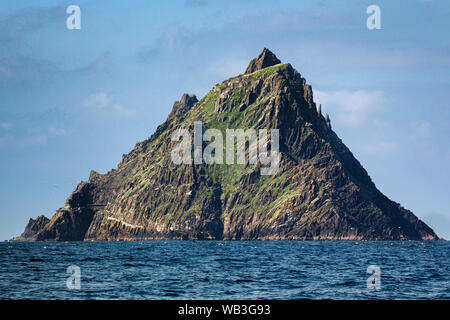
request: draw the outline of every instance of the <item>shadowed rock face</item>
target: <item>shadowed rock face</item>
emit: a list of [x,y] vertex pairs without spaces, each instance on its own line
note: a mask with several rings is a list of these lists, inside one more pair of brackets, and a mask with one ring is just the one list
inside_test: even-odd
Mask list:
[[[412,213],[386,197],[378,190],[366,171],[332,130],[330,119],[322,116],[317,110],[311,87],[289,63],[282,64],[270,50],[265,49],[261,54],[250,62],[245,74],[227,80],[218,84],[199,101],[194,95],[185,94],[174,106],[167,119],[149,139],[138,143],[130,153],[124,155],[117,168],[103,175],[92,171],[88,182],[81,182],[62,208],[57,211],[50,221],[40,217],[29,222],[20,240],[123,240],[166,239],[275,239],[356,240],[437,240],[435,233]],[[225,135],[225,129],[280,129],[280,169],[276,175],[261,176],[259,165],[244,164],[226,165],[187,164],[175,165],[171,159],[171,152],[176,142],[171,142],[171,134],[176,129],[184,128],[192,130],[194,121],[203,121],[203,129],[216,128]]]

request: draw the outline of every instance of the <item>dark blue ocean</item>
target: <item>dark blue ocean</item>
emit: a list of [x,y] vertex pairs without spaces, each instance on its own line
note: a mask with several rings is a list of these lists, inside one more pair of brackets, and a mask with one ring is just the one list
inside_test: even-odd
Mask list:
[[[144,242],[118,242],[0,243],[0,299],[305,299],[450,299],[450,273],[449,260],[450,245],[448,241],[430,242],[282,241],[148,241]],[[366,272],[369,265],[379,266],[380,274],[378,288],[368,289],[367,279],[372,275]],[[67,271],[69,265],[80,270],[77,283]],[[79,283],[79,290],[72,285]]]

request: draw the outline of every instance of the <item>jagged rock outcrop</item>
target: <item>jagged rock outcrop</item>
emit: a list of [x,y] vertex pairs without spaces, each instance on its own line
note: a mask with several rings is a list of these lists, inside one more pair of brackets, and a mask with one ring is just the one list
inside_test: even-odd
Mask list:
[[182,97],[180,101],[176,101],[173,106],[172,112],[168,116],[169,118],[178,117],[184,114],[190,110],[198,100],[196,96],[192,94],[192,95],[185,93]]
[[282,63],[281,62],[271,51],[266,48],[264,48],[262,52],[258,57],[251,60],[247,68],[246,69],[245,74],[253,73],[253,72],[278,64]]
[[[313,90],[289,63],[281,63],[272,52],[265,48],[260,55],[251,61],[245,73],[218,84],[199,101],[194,95],[184,95],[180,101],[175,103],[167,119],[150,138],[137,144],[132,151],[123,157],[117,168],[105,174],[91,172],[88,182],[82,182],[68,199],[64,208],[59,209],[52,219],[23,234],[27,240],[124,240],[147,239],[304,239],[345,240],[437,240],[435,233],[412,213],[386,197],[378,190],[366,171],[333,131],[329,117],[324,118],[313,100]],[[195,121],[203,121],[203,130],[214,128],[224,132],[228,128],[280,129],[280,168],[275,175],[261,175],[261,164],[251,165],[247,157],[245,164],[174,164],[170,158],[174,144],[171,140],[171,134],[176,129],[184,128],[192,130]]]
[[50,221],[51,220],[43,215],[41,215],[34,219],[30,218],[26,226],[24,231],[20,236],[13,239],[13,240],[20,241],[26,241],[30,239],[33,239],[35,235],[45,227]]

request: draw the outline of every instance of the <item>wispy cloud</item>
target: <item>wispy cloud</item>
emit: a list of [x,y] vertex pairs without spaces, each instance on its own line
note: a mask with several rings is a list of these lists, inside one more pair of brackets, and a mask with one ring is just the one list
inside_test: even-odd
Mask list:
[[7,16],[0,17],[0,40],[3,42],[17,42],[29,35],[42,29],[47,28],[59,22],[61,18],[65,16],[65,8],[61,6],[55,6],[51,7],[34,7],[21,9]]
[[59,77],[94,74],[108,72],[111,68],[112,64],[108,54],[104,54],[81,67],[71,70],[67,70],[61,67],[55,62],[29,53],[29,39],[36,36],[38,32],[51,30],[52,33],[63,28],[52,28],[58,24],[61,26],[67,15],[63,6],[54,6],[52,7],[37,7],[21,9],[7,16],[0,16],[0,81],[11,83],[30,81],[37,78],[41,81],[45,78],[54,79],[55,76]]
[[383,94],[378,91],[363,91],[365,90],[353,91],[344,90],[338,91],[325,91],[315,90],[314,95],[316,103],[322,104],[322,110],[330,115],[333,122],[337,123],[343,126],[352,127],[360,127],[365,124],[371,115],[382,108],[383,98]]
[[97,92],[87,96],[82,102],[82,108],[87,111],[96,113],[99,115],[114,115],[129,116],[134,115],[135,111],[131,109],[125,107],[115,101],[114,97],[110,94],[103,92]]
[[364,152],[371,155],[382,155],[394,152],[396,150],[397,150],[398,146],[396,143],[392,142],[385,142],[381,141],[383,142],[377,142],[364,144],[362,147],[363,152]]
[[411,124],[412,131],[415,137],[419,137],[423,138],[428,137],[431,135],[431,126],[429,122],[425,120],[418,120],[420,121],[415,121],[412,123]]
[[103,109],[107,107],[110,103],[110,99],[109,95],[103,92],[99,92],[90,95],[86,97],[82,103],[83,107],[90,109]]
[[36,146],[42,146],[47,144],[50,139],[67,135],[68,133],[66,129],[51,127],[46,129],[38,128],[32,128],[28,129],[27,135],[19,137],[14,137],[14,141],[19,147],[24,148]]
[[168,25],[162,32],[156,40],[148,46],[138,50],[137,57],[138,62],[150,62],[154,60],[159,60],[178,59],[180,55],[185,56],[192,53],[192,49],[195,45],[195,41],[191,41],[192,37],[191,31],[186,30],[188,29],[177,25]]
[[0,47],[0,80],[11,81],[18,81],[31,79],[33,75],[47,75],[54,74],[59,72],[58,68],[51,62],[27,57],[16,51],[13,51],[11,47],[8,48]]
[[[46,145],[50,139],[65,136],[69,134],[68,130],[57,125],[48,125],[48,128],[43,125],[37,126],[30,121],[31,118],[21,118],[17,123],[7,122],[0,122],[0,146],[16,147],[20,147],[22,148],[39,145]],[[39,122],[42,122],[41,118]]]
[[35,33],[56,23],[64,13],[64,7],[48,7],[44,8],[25,8],[7,16],[0,17],[0,51],[0,80],[15,80],[24,78],[28,74],[32,74],[42,72],[53,72],[57,70],[50,62],[41,60],[33,57],[26,57],[22,52],[26,42],[26,38]]
[[115,65],[114,65],[112,61],[109,53],[105,53],[100,56],[94,59],[94,60],[79,68],[63,71],[66,73],[83,76],[83,75],[98,74],[110,74]]

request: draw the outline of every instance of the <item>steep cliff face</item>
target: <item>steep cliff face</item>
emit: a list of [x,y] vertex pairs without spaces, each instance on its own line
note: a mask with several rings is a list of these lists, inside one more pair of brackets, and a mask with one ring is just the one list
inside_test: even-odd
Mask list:
[[[332,130],[329,119],[325,119],[317,110],[311,87],[289,63],[282,64],[271,51],[264,49],[260,56],[251,61],[245,73],[218,84],[200,101],[193,95],[184,95],[174,106],[167,119],[150,138],[137,144],[131,152],[124,156],[118,167],[105,174],[100,174],[92,171],[88,182],[81,182],[64,206],[49,220],[32,229],[28,226],[21,239],[32,240],[123,240],[146,239],[264,239],[395,240],[437,240],[435,233],[412,213],[386,197],[377,189],[366,171]],[[226,129],[279,129],[280,168],[275,175],[261,175],[261,164],[250,164],[247,156],[245,164],[174,164],[170,156],[175,143],[170,141],[172,132],[179,128],[193,129],[195,121],[202,121],[204,130],[215,127],[225,135]]]

